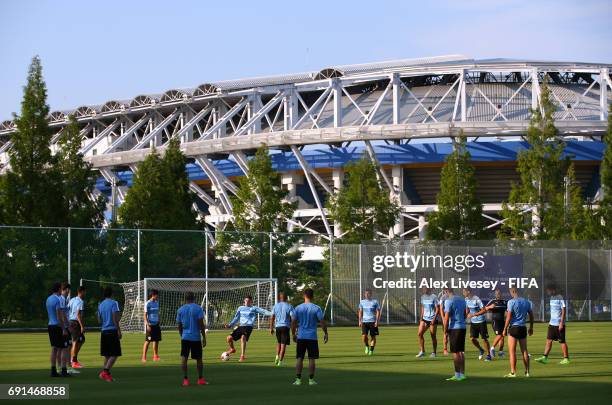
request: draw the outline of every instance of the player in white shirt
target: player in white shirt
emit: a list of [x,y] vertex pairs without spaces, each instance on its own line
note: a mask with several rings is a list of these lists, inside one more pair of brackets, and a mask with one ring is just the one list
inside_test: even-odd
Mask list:
[[557,341],[560,343],[563,354],[563,360],[559,363],[565,365],[570,363],[568,348],[565,337],[566,333],[566,303],[563,297],[557,293],[556,287],[551,285],[546,288],[546,292],[550,297],[550,312],[551,314],[548,328],[547,337],[544,353],[542,357],[536,359],[537,362],[544,364],[548,364],[548,356],[552,348],[552,342]]

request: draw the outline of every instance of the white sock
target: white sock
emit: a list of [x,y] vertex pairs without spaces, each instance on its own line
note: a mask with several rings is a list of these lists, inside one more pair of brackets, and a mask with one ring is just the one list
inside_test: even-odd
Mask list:
[[456,378],[460,378],[462,374],[459,372],[455,372],[455,376]]

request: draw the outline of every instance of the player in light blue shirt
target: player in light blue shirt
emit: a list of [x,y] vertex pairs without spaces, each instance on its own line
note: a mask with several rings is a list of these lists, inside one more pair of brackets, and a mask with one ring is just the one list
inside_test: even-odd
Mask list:
[[185,304],[178,309],[176,319],[178,326],[178,330],[181,337],[181,363],[184,376],[182,386],[189,386],[187,362],[190,354],[192,359],[196,360],[198,375],[197,385],[206,385],[207,383],[203,376],[202,350],[206,345],[206,331],[204,321],[204,312],[201,306],[194,303],[195,297],[194,292],[187,292],[185,296]]
[[84,305],[85,287],[79,286],[77,290],[77,296],[70,299],[68,304],[69,316],[69,330],[72,338],[71,357],[71,364],[73,369],[78,369],[83,367],[78,360],[78,354],[85,341],[84,330],[84,318],[83,314],[84,310]]
[[316,365],[316,361],[319,357],[319,351],[317,335],[317,326],[320,324],[324,334],[324,343],[328,343],[328,334],[327,327],[322,309],[317,305],[312,302],[314,295],[313,289],[307,288],[304,291],[304,303],[297,306],[291,314],[292,322],[291,329],[293,340],[297,343],[296,354],[296,378],[292,385],[301,385],[301,379],[304,357],[308,352],[309,364],[309,385],[316,385],[317,383],[314,379]]
[[417,335],[420,351],[416,356],[418,358],[425,357],[425,342],[424,335],[428,328],[429,329],[432,342],[433,350],[431,353],[430,357],[435,358],[437,350],[437,338],[436,334],[437,324],[437,319],[439,311],[439,303],[437,295],[432,293],[430,288],[422,288],[422,295],[420,301],[420,321]]
[[[52,286],[51,293],[47,298],[45,304],[48,316],[48,333],[51,346],[50,358],[51,366],[51,377],[59,377],[60,375],[57,371],[58,366],[62,366],[62,375],[64,375],[65,364],[62,364],[62,352],[65,346],[66,341],[64,336],[68,333],[67,332],[64,327],[63,318],[64,313],[61,306],[61,300],[60,296],[61,290],[61,286],[58,282]],[[68,375],[66,371],[65,375]]]
[[[448,298],[447,288],[445,288],[438,294],[438,301],[439,303],[438,308],[439,312],[438,317],[440,325],[443,323],[444,313],[444,306],[445,302]],[[444,356],[448,356],[448,337],[446,333],[443,333],[443,352]]]
[[121,345],[120,341],[122,336],[121,334],[120,321],[121,315],[118,302],[112,299],[113,293],[112,287],[109,286],[104,289],[103,295],[104,299],[99,305],[97,314],[101,327],[100,353],[104,358],[104,369],[99,375],[100,378],[109,382],[113,381],[111,370],[116,361],[122,354]]
[[144,314],[145,328],[146,332],[141,361],[144,363],[147,361],[147,353],[150,343],[153,342],[153,350],[154,352],[153,361],[159,361],[159,343],[162,339],[161,327],[159,323],[159,291],[153,288],[150,293],[149,300],[145,303]]
[[70,354],[72,343],[71,334],[69,330],[70,323],[69,318],[69,309],[68,304],[70,292],[71,285],[64,281],[61,285],[60,304],[63,314],[62,313],[63,323],[63,327],[67,333],[64,334],[65,345],[62,351],[62,373],[65,365],[67,373],[72,374],[79,374],[79,371],[67,366],[71,365],[70,358]]
[[285,356],[286,346],[290,344],[290,335],[291,317],[290,315],[294,308],[287,302],[287,295],[283,292],[278,293],[278,302],[274,306],[272,310],[272,316],[270,319],[270,332],[273,336],[276,332],[277,343],[276,348],[276,355],[274,363],[278,367],[280,367]]
[[[364,291],[364,298],[360,302],[358,312],[358,319],[362,332],[362,340],[365,346],[365,355],[373,355],[379,333],[378,326],[381,314],[381,307],[377,300],[372,298],[372,292],[369,288]],[[370,342],[368,342],[368,332],[371,338]]]
[[558,341],[561,346],[563,354],[563,358],[560,363],[561,364],[565,365],[570,363],[569,357],[568,346],[565,339],[566,333],[566,303],[563,297],[557,293],[557,289],[553,284],[546,287],[546,293],[550,298],[550,319],[548,328],[547,337],[544,353],[542,357],[536,359],[537,362],[544,364],[548,364],[548,357],[551,350],[553,341]]
[[[503,336],[509,336],[508,340],[510,364],[511,372],[504,377],[512,378],[516,377],[516,346],[518,341],[522,353],[523,361],[525,368],[525,376],[529,378],[529,355],[527,347],[527,336],[533,335],[533,316],[531,303],[526,299],[519,295],[518,289],[514,288],[510,288],[510,292],[512,299],[508,301],[506,319]],[[530,325],[528,330],[525,325],[528,317]]]
[[246,360],[246,346],[252,332],[254,323],[258,320],[258,314],[269,317],[272,316],[272,312],[254,305],[252,296],[248,295],[244,298],[244,305],[238,307],[234,317],[229,323],[223,326],[227,328],[232,328],[234,325],[239,324],[226,339],[229,346],[228,350],[221,355],[228,356],[236,352],[234,345],[234,341],[240,341],[241,345],[241,353],[239,361],[242,362]]
[[[462,291],[466,302],[466,315],[469,320],[470,318],[470,337],[473,344],[479,351],[479,355],[478,359],[481,360],[485,357],[485,361],[492,361],[490,344],[488,340],[488,331],[486,319],[484,314],[479,312],[485,307],[481,300],[478,296],[473,295],[471,289],[466,288]],[[485,348],[483,349],[478,340],[479,336],[482,338]]]
[[464,354],[465,348],[466,324],[465,320],[466,312],[466,303],[464,298],[455,295],[453,288],[447,288],[447,298],[444,304],[444,333],[448,335],[450,350],[453,354],[454,366],[455,374],[446,381],[462,381],[466,379],[465,374],[465,358]]

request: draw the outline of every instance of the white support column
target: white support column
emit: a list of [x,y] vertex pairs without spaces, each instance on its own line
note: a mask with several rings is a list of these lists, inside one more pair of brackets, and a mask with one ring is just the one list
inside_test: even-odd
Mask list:
[[[403,168],[400,166],[393,166],[392,169],[392,179],[393,189],[390,193],[390,199],[397,202],[401,206],[406,202],[404,197],[403,180]],[[393,228],[390,237],[399,236],[404,233],[404,217],[399,214],[397,220]]]
[[[225,103],[222,102],[222,100],[217,100],[216,104],[214,109],[213,124],[215,124],[226,114],[228,109]],[[226,127],[227,126],[223,125],[213,134],[213,138],[222,138],[226,136]]]
[[[189,142],[193,140],[193,126],[190,126],[182,135],[180,141],[182,143],[184,143]],[[183,115],[184,122],[189,122],[193,117],[193,111],[189,109],[185,109]]]
[[467,121],[467,110],[466,87],[466,70],[462,70],[461,75],[460,89],[461,95],[460,94],[461,104],[461,121],[463,122]]
[[418,220],[418,226],[419,238],[420,240],[424,240],[426,239],[427,227],[428,225],[426,219],[424,215],[419,215]]
[[333,96],[334,118],[334,128],[342,127],[342,117],[343,113],[342,104],[343,93],[342,88],[342,83],[338,79],[334,79],[332,84],[333,88]]
[[[332,170],[333,189],[334,193],[338,193],[342,189],[344,180],[344,172],[342,168],[338,168]],[[340,238],[342,234],[342,230],[340,224],[334,222],[334,238]]]
[[600,94],[600,120],[606,121],[608,117],[608,82],[606,79],[608,76],[609,72],[607,68],[603,68],[600,72],[599,78]]
[[298,119],[298,100],[296,94],[296,90],[292,89],[287,91],[283,100],[284,106],[284,130],[290,130],[297,121]]
[[[254,93],[250,98],[248,106],[248,114],[247,116],[248,120],[251,120],[263,106],[262,104],[261,95],[258,93]],[[248,130],[248,134],[261,133],[261,119],[258,119]]]
[[392,111],[393,124],[400,124],[400,113],[401,81],[398,73],[394,73],[392,76],[392,95],[393,113]]
[[532,91],[531,108],[534,110],[538,109],[540,100],[540,87],[539,83],[538,70],[536,69],[532,69],[531,72],[531,77],[532,85],[531,87]]

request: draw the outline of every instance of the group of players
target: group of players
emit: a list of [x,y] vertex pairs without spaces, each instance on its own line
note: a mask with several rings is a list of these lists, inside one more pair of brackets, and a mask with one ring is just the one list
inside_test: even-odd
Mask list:
[[[508,336],[510,371],[505,377],[512,378],[516,377],[516,347],[518,342],[525,368],[525,376],[529,378],[529,363],[530,357],[527,347],[527,337],[533,334],[533,315],[531,302],[520,295],[518,289],[510,288],[511,300],[505,301],[501,289],[495,289],[495,298],[484,305],[480,298],[474,295],[470,289],[463,289],[463,297],[456,296],[453,289],[449,288],[442,291],[439,297],[427,289],[423,289],[421,300],[421,318],[418,331],[418,339],[420,350],[416,357],[425,357],[425,347],[424,334],[429,328],[433,348],[430,357],[436,358],[437,348],[436,328],[439,321],[443,324],[444,334],[443,347],[444,355],[448,355],[448,347],[453,354],[455,374],[446,380],[451,381],[465,381],[465,346],[467,319],[470,324],[470,338],[472,343],[479,351],[478,360],[491,361],[495,357],[504,358],[504,339]],[[553,341],[558,341],[561,345],[564,359],[559,363],[565,365],[570,363],[568,348],[565,338],[566,308],[565,301],[553,285],[546,287],[546,292],[550,299],[550,318],[545,348],[543,356],[536,359],[538,363],[547,364]],[[492,327],[496,337],[491,346],[485,313],[490,311],[492,315]],[[366,330],[362,333],[367,342]],[[480,337],[485,348],[479,342]]]
[[[529,377],[529,354],[527,348],[527,337],[533,334],[533,316],[531,302],[521,296],[516,288],[510,288],[511,300],[504,300],[500,289],[495,290],[495,298],[485,305],[470,289],[463,289],[463,297],[456,296],[453,289],[447,288],[438,297],[427,288],[422,291],[418,340],[420,350],[416,357],[425,357],[425,333],[429,328],[433,348],[430,357],[437,357],[437,323],[443,323],[443,347],[445,356],[450,351],[453,355],[455,374],[448,381],[465,381],[465,344],[467,324],[469,319],[471,341],[479,351],[479,360],[490,361],[497,357],[504,357],[504,339],[508,336],[510,371],[505,377],[516,378],[516,347],[518,342],[525,368],[525,376]],[[287,302],[287,296],[281,292],[271,312],[253,305],[252,296],[245,296],[243,305],[238,308],[232,320],[223,327],[234,329],[227,337],[228,349],[220,355],[222,360],[228,360],[236,351],[234,343],[240,341],[240,363],[246,360],[247,343],[259,314],[270,317],[269,332],[277,338],[275,365],[281,366],[292,337],[296,345],[296,375],[293,385],[302,385],[303,360],[308,354],[309,364],[309,385],[315,385],[315,367],[319,354],[317,327],[321,325],[324,335],[324,343],[328,342],[328,334],[323,312],[313,301],[313,289],[304,289],[304,302],[295,308]],[[79,372],[78,354],[85,341],[83,316],[85,288],[80,286],[75,297],[70,299],[70,285],[66,283],[54,285],[46,303],[49,318],[48,331],[51,347],[51,377],[68,377]],[[177,310],[176,320],[181,340],[181,363],[183,374],[183,386],[189,386],[188,357],[196,361],[199,386],[208,384],[203,375],[202,350],[206,345],[206,328],[203,308],[194,302],[195,295],[188,291],[185,295],[185,304]],[[111,368],[122,354],[121,347],[120,310],[118,302],[112,299],[113,289],[107,286],[103,293],[104,300],[99,304],[97,314],[101,327],[100,353],[104,358],[103,370],[99,374],[100,379],[112,382]],[[563,354],[562,364],[569,364],[568,346],[565,340],[566,306],[565,301],[552,285],[545,289],[550,298],[550,319],[544,354],[535,361],[546,365],[553,341],[559,341]],[[381,304],[373,298],[371,289],[366,289],[358,308],[358,319],[366,355],[372,356],[375,350],[381,314]],[[144,319],[146,335],[142,351],[142,362],[146,362],[149,346],[153,346],[153,361],[159,361],[159,342],[163,339],[159,316],[159,292],[153,288],[144,307]],[[492,314],[492,327],[496,337],[490,346],[485,314],[489,310]],[[485,347],[480,346],[479,337]]]
[[[320,326],[324,334],[324,344],[328,341],[327,327],[322,309],[312,302],[315,293],[308,287],[303,294],[304,303],[294,307],[287,302],[287,295],[281,292],[271,312],[253,305],[252,297],[247,295],[233,318],[224,328],[234,328],[227,337],[228,349],[220,355],[222,360],[228,360],[236,350],[234,342],[240,341],[240,363],[246,360],[247,344],[258,314],[270,317],[270,334],[276,334],[277,344],[274,364],[281,367],[288,344],[293,340],[296,344],[296,376],[292,385],[302,385],[303,361],[307,354],[309,361],[309,385],[316,385],[315,376],[316,361],[319,357],[317,327]],[[53,285],[45,304],[48,314],[48,331],[51,348],[51,377],[70,377],[83,367],[78,360],[78,353],[85,341],[84,310],[85,288],[80,286],[75,297],[70,299],[70,285],[65,283]],[[176,320],[181,342],[181,364],[183,375],[183,386],[189,386],[188,369],[188,357],[196,361],[198,377],[197,385],[209,384],[203,376],[203,349],[206,345],[206,328],[203,308],[194,302],[195,296],[193,292],[186,292],[185,303],[177,311]],[[101,326],[100,353],[104,359],[103,368],[98,378],[113,383],[111,368],[122,354],[121,345],[120,310],[118,302],[112,298],[114,292],[110,286],[103,290],[103,301],[98,305],[97,316]],[[159,316],[159,291],[152,289],[144,306],[144,319],[146,334],[142,352],[142,362],[146,362],[149,346],[153,346],[153,361],[159,361],[159,342],[163,339]]]

